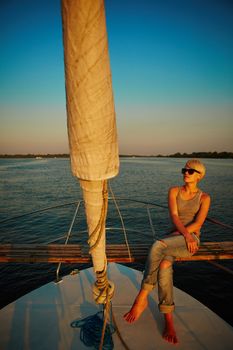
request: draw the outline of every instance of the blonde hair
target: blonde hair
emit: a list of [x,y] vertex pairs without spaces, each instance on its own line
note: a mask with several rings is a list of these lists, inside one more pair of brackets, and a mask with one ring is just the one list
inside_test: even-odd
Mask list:
[[196,170],[200,172],[201,179],[205,176],[206,170],[206,169],[203,163],[197,159],[191,159],[186,162],[186,166],[188,166],[188,167]]

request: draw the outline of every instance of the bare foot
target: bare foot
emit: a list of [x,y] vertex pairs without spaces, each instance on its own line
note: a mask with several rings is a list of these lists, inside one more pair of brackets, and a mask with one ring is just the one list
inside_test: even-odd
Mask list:
[[164,314],[165,318],[165,326],[163,334],[163,338],[170,343],[175,344],[179,343],[178,342],[178,338],[177,338],[174,326],[172,313],[168,313],[170,314]]
[[175,330],[168,329],[165,327],[163,334],[163,338],[167,341],[171,343],[176,344],[178,343],[178,338],[177,338]]
[[148,304],[148,300],[147,299],[148,293],[147,291],[142,289],[137,296],[132,307],[131,308],[129,312],[128,312],[124,315],[124,319],[129,323],[132,323],[139,319],[139,318],[143,311],[147,308]]

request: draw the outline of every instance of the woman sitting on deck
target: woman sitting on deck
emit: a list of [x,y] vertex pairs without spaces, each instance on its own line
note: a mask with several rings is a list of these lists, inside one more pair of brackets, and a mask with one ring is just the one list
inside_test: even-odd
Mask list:
[[125,321],[132,323],[137,320],[148,305],[148,295],[156,285],[158,281],[159,311],[164,314],[165,320],[165,326],[163,334],[163,338],[169,342],[175,344],[178,342],[174,326],[172,313],[175,307],[173,299],[173,290],[172,265],[176,257],[188,257],[193,255],[198,250],[200,234],[200,230],[206,218],[210,204],[210,196],[202,191],[197,187],[198,183],[205,175],[205,166],[198,160],[193,159],[188,161],[182,171],[184,182],[182,187],[171,187],[168,194],[168,200],[169,210],[173,225],[172,233],[166,238],[156,241],[151,248],[147,260],[141,288],[130,311],[124,315]]

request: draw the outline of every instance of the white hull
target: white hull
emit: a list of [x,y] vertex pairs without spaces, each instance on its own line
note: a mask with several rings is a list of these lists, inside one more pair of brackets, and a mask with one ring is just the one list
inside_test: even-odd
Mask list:
[[[78,275],[64,277],[62,283],[58,284],[50,283],[28,294],[0,310],[0,350],[38,350],[64,350],[73,349],[77,350],[88,349],[80,340],[80,329],[70,327],[71,322],[95,314],[100,308],[92,302],[91,286],[94,280],[92,269],[82,270]],[[109,266],[109,278],[115,283],[116,289],[112,303],[114,313],[118,327],[124,340],[131,350],[153,350],[174,349],[174,346],[167,343],[162,339],[163,317],[158,311],[157,304],[157,293],[151,293],[148,309],[144,312],[139,320],[130,326],[123,319],[124,312],[128,311],[139,289],[142,276],[140,272],[112,262]],[[233,328],[205,306],[187,294],[175,288],[176,309],[174,315],[179,342],[178,349],[203,350],[228,350],[232,349],[233,339]],[[116,333],[113,333],[114,349],[124,349]]]

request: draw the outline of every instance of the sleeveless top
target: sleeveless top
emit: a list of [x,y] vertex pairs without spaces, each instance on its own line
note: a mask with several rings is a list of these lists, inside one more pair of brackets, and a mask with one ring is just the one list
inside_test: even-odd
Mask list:
[[181,188],[179,188],[179,191],[176,199],[177,203],[178,214],[180,219],[182,223],[186,226],[194,221],[195,217],[198,212],[200,208],[200,206],[202,191],[199,189],[196,194],[192,199],[188,200],[184,200],[181,196]]

